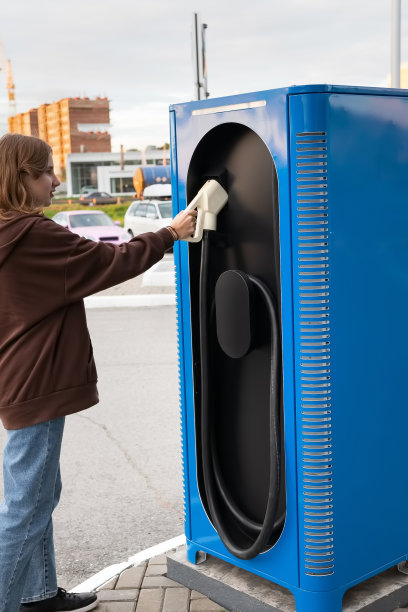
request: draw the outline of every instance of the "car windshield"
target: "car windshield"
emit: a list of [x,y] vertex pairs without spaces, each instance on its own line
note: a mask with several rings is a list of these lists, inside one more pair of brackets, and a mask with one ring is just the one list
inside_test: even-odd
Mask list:
[[72,228],[91,226],[111,226],[115,224],[108,215],[104,213],[90,213],[88,214],[84,214],[70,215],[70,224]]
[[159,209],[160,211],[161,217],[165,218],[169,218],[172,217],[172,206],[171,202],[167,201],[169,202],[163,202],[158,204]]

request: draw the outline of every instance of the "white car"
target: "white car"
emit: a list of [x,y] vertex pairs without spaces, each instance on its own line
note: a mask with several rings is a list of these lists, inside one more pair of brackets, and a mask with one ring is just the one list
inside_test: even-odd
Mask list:
[[171,199],[171,184],[165,183],[167,184],[153,184],[148,186],[144,188],[143,195],[144,199]]
[[170,225],[172,218],[172,202],[169,200],[164,201],[150,200],[134,201],[128,209],[124,218],[124,228],[128,233],[132,237],[142,233],[156,231],[161,228]]

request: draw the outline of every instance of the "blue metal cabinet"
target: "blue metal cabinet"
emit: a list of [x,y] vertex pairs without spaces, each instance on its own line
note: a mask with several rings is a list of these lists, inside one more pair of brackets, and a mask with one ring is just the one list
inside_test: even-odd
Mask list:
[[185,497],[185,525],[189,560],[194,562],[197,551],[204,551],[292,590],[299,612],[340,612],[343,593],[352,586],[408,557],[408,523],[405,518],[408,490],[405,484],[405,462],[408,413],[406,400],[408,271],[408,93],[396,90],[318,85],[275,90],[176,105],[170,110],[173,203],[175,213],[187,206],[186,186],[192,156],[206,135],[226,124],[244,126],[262,139],[270,153],[277,174],[279,210],[280,274],[286,510],[286,520],[280,538],[270,549],[250,560],[238,559],[227,550],[213,526],[203,504],[198,480],[194,376],[192,344],[190,286],[197,281],[191,277],[188,243],[176,244],[177,293],[181,418]]

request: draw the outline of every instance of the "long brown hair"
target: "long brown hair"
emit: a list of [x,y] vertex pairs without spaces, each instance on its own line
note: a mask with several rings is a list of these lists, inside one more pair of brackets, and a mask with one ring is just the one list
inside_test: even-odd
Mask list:
[[24,176],[29,175],[35,179],[39,178],[47,169],[49,157],[52,150],[48,144],[39,138],[17,134],[7,134],[0,138],[0,220],[7,220],[15,213],[39,213],[42,209],[38,207],[33,207],[32,200],[24,182]]

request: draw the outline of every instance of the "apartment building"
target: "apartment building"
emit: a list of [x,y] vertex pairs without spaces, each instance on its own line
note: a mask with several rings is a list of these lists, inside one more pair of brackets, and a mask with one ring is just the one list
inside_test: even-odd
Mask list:
[[9,118],[9,132],[37,136],[49,143],[53,150],[54,163],[57,175],[61,178],[65,178],[66,162],[67,154],[85,152],[102,153],[111,151],[111,138],[108,132],[110,119],[109,114],[109,100],[105,98],[90,99],[86,97],[78,98],[66,98],[54,103],[41,105],[38,109],[32,109],[28,112],[19,114]]
[[21,133],[19,134],[38,136],[38,118],[37,109],[31,109],[28,111],[8,118],[8,125],[10,133]]

